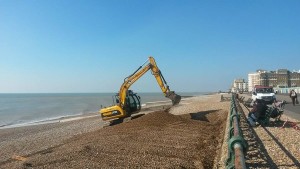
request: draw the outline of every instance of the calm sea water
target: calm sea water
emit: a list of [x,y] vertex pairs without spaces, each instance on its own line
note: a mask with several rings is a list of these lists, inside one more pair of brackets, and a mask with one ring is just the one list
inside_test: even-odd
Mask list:
[[[72,116],[96,112],[101,108],[101,105],[105,106],[109,106],[113,104],[112,97],[115,93],[70,93],[66,94],[0,94],[0,127],[7,126],[22,125],[27,125],[38,122],[58,119],[63,117]],[[149,102],[159,101],[164,100],[169,100],[164,97],[162,93],[138,93],[141,97],[142,104]],[[179,93],[180,95],[185,96],[192,96],[201,95],[205,93]]]

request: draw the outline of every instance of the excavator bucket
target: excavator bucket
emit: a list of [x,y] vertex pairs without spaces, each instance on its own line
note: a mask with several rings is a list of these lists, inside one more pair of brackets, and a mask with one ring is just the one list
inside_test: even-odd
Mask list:
[[176,92],[173,91],[171,91],[167,93],[166,96],[168,98],[172,100],[172,104],[174,105],[178,104],[181,100],[181,96],[174,93]]

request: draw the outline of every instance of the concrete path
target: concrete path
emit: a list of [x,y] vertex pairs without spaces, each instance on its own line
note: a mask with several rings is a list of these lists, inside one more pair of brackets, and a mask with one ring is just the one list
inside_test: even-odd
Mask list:
[[300,120],[300,104],[295,104],[297,105],[293,106],[291,98],[290,99],[289,95],[279,94],[276,95],[277,100],[283,100],[287,101],[287,104],[285,105],[285,109],[284,113],[288,116],[297,120]]

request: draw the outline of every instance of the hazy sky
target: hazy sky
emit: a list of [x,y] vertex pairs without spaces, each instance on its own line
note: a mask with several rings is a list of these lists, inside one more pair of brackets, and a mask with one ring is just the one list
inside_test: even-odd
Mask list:
[[[217,1],[207,0],[177,0],[68,0],[0,0],[0,93],[23,92],[117,92],[122,83],[124,78],[134,72],[150,55],[154,57],[171,89],[179,92],[227,90],[235,78],[247,78],[248,73],[260,69],[275,70],[279,68],[286,68],[290,70],[300,70],[300,0],[221,0]],[[141,92],[159,92],[160,90],[153,76],[149,72],[131,87],[136,91]]]

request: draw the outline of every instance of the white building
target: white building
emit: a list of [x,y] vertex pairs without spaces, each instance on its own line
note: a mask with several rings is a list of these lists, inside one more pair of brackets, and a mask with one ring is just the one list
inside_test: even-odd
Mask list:
[[248,83],[244,80],[246,79],[235,79],[233,83],[232,92],[248,92]]
[[254,73],[249,73],[248,76],[248,90],[250,93],[253,89],[255,85],[260,85],[260,72],[256,72]]

